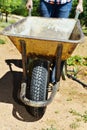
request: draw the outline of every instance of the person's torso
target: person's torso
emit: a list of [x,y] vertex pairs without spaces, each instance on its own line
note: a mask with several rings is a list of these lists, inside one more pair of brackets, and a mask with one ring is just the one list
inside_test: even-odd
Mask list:
[[52,4],[56,3],[57,4],[64,4],[71,1],[72,0],[44,0],[44,1]]

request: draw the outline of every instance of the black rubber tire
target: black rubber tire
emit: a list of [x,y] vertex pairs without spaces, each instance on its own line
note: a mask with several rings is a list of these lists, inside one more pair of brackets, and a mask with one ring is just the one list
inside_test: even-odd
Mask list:
[[[43,101],[47,99],[48,91],[47,92],[48,81],[49,75],[48,77],[48,72],[47,67],[48,69],[48,65],[47,61],[39,60],[35,60],[33,64],[32,71],[31,81],[30,88],[30,99],[34,101]],[[30,107],[30,114],[34,116],[35,117],[40,118],[44,115],[46,108],[47,107]]]

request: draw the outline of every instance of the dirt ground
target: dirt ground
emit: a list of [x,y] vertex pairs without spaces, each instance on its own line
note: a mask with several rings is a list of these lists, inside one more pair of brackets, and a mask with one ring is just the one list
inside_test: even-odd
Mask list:
[[[0,45],[0,130],[87,130],[87,89],[77,82],[67,77],[65,81],[61,79],[60,82],[60,87],[53,101],[50,105],[48,105],[45,113],[43,117],[39,120],[34,119],[27,111],[24,105],[19,102],[21,101],[18,101],[16,97],[17,97],[18,86],[20,85],[22,73],[22,70],[19,63],[19,66],[17,63],[21,61],[21,55],[11,42],[7,37],[0,36],[1,39],[5,38],[6,44]],[[84,44],[78,45],[73,54],[74,55],[78,54],[78,55],[87,57],[87,37],[85,37],[85,39]],[[83,74],[82,78],[87,85],[87,74],[84,74]],[[87,72],[87,67],[85,67],[85,73]],[[84,69],[82,66],[82,72],[84,73]]]

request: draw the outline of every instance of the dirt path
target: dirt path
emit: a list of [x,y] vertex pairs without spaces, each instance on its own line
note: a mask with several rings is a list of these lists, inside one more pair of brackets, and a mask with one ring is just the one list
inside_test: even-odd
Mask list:
[[[21,79],[22,70],[19,63],[21,62],[21,56],[20,54],[10,41],[5,36],[5,41],[6,39],[7,43],[3,45],[0,45],[0,130],[87,130],[87,90],[83,86],[76,82],[71,79],[66,78],[66,81],[61,80],[60,87],[60,88],[55,97],[53,101],[47,108],[46,112],[43,117],[39,120],[34,119],[26,110],[24,106],[17,100],[16,95],[17,97],[18,86],[20,85]],[[73,54],[74,55],[78,54],[82,56],[86,56],[87,58],[87,36],[85,39],[85,44],[83,44],[77,47]],[[0,37],[3,38],[1,35]]]

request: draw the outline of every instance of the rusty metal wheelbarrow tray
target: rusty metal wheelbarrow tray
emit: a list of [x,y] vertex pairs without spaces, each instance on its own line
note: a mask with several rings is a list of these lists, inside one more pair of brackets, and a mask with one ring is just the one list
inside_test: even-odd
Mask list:
[[63,46],[62,56],[62,60],[66,60],[72,53],[75,48],[78,44],[83,42],[83,35],[80,24],[79,20],[72,19],[56,18],[51,18],[35,17],[31,16],[33,17],[27,17],[23,19],[12,25],[11,25],[3,30],[2,33],[3,34],[8,36],[16,47],[20,52],[21,54],[21,49],[20,42],[21,40],[25,41],[26,45],[26,52],[27,56],[32,56],[32,55],[48,57],[55,57],[56,53],[56,51],[58,44],[62,44]]

